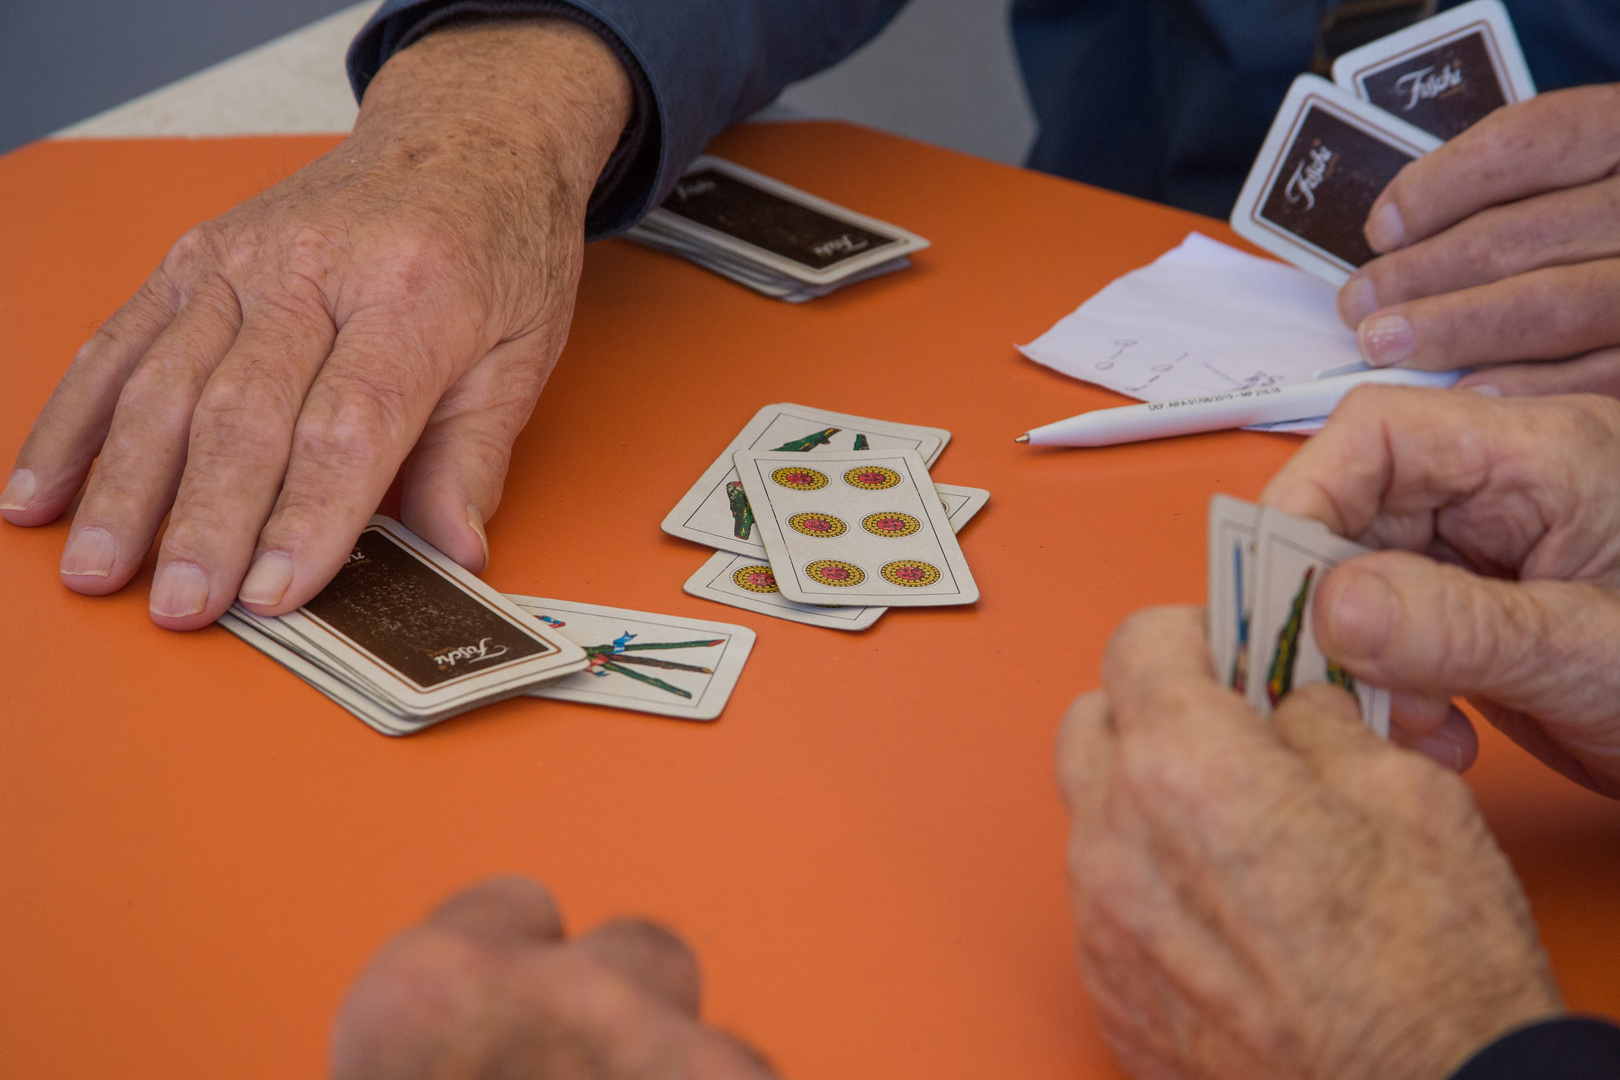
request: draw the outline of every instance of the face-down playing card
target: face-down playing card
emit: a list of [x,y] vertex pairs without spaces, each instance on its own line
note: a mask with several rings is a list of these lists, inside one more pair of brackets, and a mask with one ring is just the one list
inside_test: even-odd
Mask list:
[[508,599],[551,630],[569,638],[585,650],[590,665],[586,670],[526,690],[530,696],[586,703],[693,720],[718,719],[737,682],[755,640],[754,631],[742,626],[609,607],[511,594]]
[[733,454],[740,449],[777,450],[818,455],[830,452],[905,449],[917,450],[931,466],[952,436],[947,430],[888,422],[785,403],[765,406],[757,413],[665,518],[661,527],[667,534],[763,560],[766,554],[755,527],[755,516],[734,465]]
[[1533,98],[1537,90],[1505,7],[1497,0],[1474,0],[1339,56],[1332,68],[1336,85],[1438,138],[1448,140],[1501,106]]
[[1312,603],[1316,590],[1327,571],[1345,560],[1368,553],[1369,549],[1335,535],[1320,523],[1297,518],[1263,507],[1257,520],[1252,613],[1249,624],[1247,700],[1265,717],[1290,690],[1318,683],[1334,683],[1354,693],[1360,703],[1363,720],[1381,737],[1389,737],[1389,692],[1357,682],[1348,672],[1324,655],[1316,640]]
[[719,252],[810,285],[827,285],[928,247],[928,240],[893,225],[855,212],[720,158],[705,156],[693,161],[664,203],[648,216],[648,224],[667,235],[696,241]]
[[1258,246],[1338,286],[1355,270],[1375,257],[1363,234],[1368,214],[1379,194],[1405,165],[1442,145],[1439,139],[1351,95],[1316,75],[1298,76],[1277,115],[1233,209],[1230,222],[1235,231]]
[[742,450],[733,456],[753,508],[779,590],[786,598],[806,605],[937,606],[974,603],[979,593],[921,457],[913,450],[853,452],[806,457],[791,453]]
[[236,605],[231,614],[382,706],[397,718],[399,728],[413,730],[481,704],[511,696],[536,683],[584,669],[588,661],[582,648],[538,622],[393,520],[378,516],[363,530],[345,564],[327,587],[300,609],[277,618],[259,617]]
[[[886,611],[886,607],[840,607],[800,604],[782,597],[769,561],[722,551],[715,554],[685,583],[684,590],[690,595],[790,621],[836,629],[857,631],[867,629]],[[983,489],[936,484],[935,489],[945,507],[952,530],[958,531],[987,503],[990,493]]]

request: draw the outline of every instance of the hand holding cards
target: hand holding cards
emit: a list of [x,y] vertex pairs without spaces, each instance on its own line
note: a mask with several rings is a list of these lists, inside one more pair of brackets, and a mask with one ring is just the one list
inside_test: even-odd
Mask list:
[[1310,74],[1296,79],[1275,119],[1230,217],[1233,229],[1258,246],[1338,286],[1375,255],[1362,232],[1375,199],[1402,168],[1502,105],[1532,98],[1536,92],[1504,8],[1498,0],[1476,0],[1343,55],[1334,65],[1335,84]]
[[1383,738],[1389,737],[1389,692],[1361,684],[1322,653],[1316,641],[1311,601],[1324,573],[1339,563],[1370,550],[1333,534],[1323,525],[1218,494],[1211,499],[1209,521],[1208,636],[1217,676],[1264,716],[1292,689],[1318,683],[1334,683],[1356,695],[1366,724]]
[[664,204],[625,234],[628,239],[687,259],[762,294],[797,304],[851,284],[909,267],[909,254],[929,247],[928,241],[896,226],[862,215],[720,158],[705,156],[695,159]]

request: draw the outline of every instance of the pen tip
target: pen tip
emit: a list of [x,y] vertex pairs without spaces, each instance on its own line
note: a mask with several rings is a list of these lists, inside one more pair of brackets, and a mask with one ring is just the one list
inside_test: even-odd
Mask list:
[[1029,442],[1029,435],[1026,433],[1015,438],[1015,443],[1019,443],[1021,444]]

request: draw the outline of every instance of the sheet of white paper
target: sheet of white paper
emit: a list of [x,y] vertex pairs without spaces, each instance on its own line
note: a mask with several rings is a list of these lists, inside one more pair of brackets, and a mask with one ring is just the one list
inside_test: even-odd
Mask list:
[[[1147,266],[1121,276],[1020,351],[1028,358],[1062,373],[1144,401],[1162,401],[1236,389],[1282,385],[1310,380],[1318,371],[1362,361],[1355,334],[1339,321],[1333,286],[1280,261],[1258,257],[1194,232],[1182,244]],[[1267,430],[1316,430],[1322,421],[1266,425]]]

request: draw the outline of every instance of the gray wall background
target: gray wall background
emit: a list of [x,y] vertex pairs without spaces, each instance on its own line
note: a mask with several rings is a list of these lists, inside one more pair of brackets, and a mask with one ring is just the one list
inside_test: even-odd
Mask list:
[[[351,0],[0,0],[0,152],[43,136],[345,8]],[[1007,25],[1008,0],[914,0],[880,37],[838,66],[788,89],[779,104],[802,114],[841,118],[1007,162],[1020,162],[1034,136],[1034,126],[1013,57]]]
[[353,0],[0,0],[0,152],[40,137],[338,11]]

